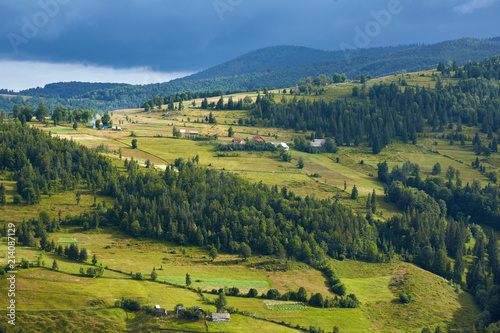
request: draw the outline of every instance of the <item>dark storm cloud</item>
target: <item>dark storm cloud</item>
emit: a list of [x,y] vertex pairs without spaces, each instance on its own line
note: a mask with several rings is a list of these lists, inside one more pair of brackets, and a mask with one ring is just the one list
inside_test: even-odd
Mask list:
[[[160,71],[191,71],[201,69],[233,58],[243,53],[262,47],[274,45],[298,45],[330,50],[338,49],[343,45],[357,47],[417,43],[429,43],[462,37],[492,37],[500,34],[499,0],[445,0],[441,1],[381,0],[167,0],[84,0],[27,0],[7,1],[0,1],[0,57],[5,59],[87,64],[117,67],[148,67]],[[389,11],[390,17],[381,15],[378,28],[372,23],[377,21],[373,15]],[[359,37],[359,31],[368,35],[364,39]],[[391,12],[390,7],[399,9]]]

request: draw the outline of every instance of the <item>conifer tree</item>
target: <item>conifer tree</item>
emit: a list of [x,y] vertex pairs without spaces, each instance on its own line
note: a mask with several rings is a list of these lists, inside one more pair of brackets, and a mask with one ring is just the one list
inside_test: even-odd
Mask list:
[[354,185],[352,191],[351,195],[351,199],[355,199],[354,200],[358,198],[359,194],[358,190],[356,186],[357,185]]

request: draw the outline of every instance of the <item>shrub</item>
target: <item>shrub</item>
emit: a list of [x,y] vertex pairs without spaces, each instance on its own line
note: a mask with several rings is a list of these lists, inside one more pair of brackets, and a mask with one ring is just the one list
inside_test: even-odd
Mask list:
[[267,293],[267,298],[275,300],[280,299],[281,295],[279,291],[276,289],[270,289]]
[[258,296],[258,292],[255,288],[251,288],[248,292],[247,297],[254,298],[256,298]]
[[240,292],[239,288],[235,287],[231,287],[230,289],[229,287],[228,294],[230,296],[237,296],[241,293]]
[[403,292],[402,292],[399,297],[401,303],[404,304],[410,303],[412,300],[412,295],[409,295]]
[[309,301],[309,303],[311,306],[318,307],[323,307],[324,301],[322,294],[318,293],[312,295]]
[[346,288],[344,284],[340,282],[332,286],[331,290],[336,294],[342,296],[344,296],[346,293]]
[[132,311],[136,312],[140,310],[141,308],[140,302],[136,300],[131,299],[127,299],[122,302],[122,307],[126,310]]

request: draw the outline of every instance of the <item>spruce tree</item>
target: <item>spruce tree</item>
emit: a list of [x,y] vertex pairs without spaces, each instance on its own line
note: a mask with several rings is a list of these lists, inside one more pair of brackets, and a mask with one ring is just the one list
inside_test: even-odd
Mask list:
[[375,213],[377,208],[376,205],[376,193],[374,188],[372,193],[371,200],[371,207],[372,213]]
[[351,195],[351,199],[355,199],[354,200],[358,198],[359,194],[358,190],[356,186],[357,185],[354,185],[352,191]]

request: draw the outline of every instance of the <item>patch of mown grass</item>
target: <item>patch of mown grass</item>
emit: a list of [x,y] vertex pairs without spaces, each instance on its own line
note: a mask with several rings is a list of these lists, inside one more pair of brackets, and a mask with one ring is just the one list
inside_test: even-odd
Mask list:
[[[146,300],[147,296],[142,282],[129,279],[84,278],[38,268],[32,268],[18,271],[16,283],[16,303],[19,311],[52,310],[72,310],[83,309],[87,307],[90,301],[97,298],[103,299],[109,305],[113,305],[115,300],[124,297],[129,297]],[[0,301],[6,304],[7,300],[7,293],[0,295]],[[0,282],[0,288],[7,288],[7,280],[3,279]]]
[[99,332],[120,333],[126,330],[127,314],[121,309],[85,309],[83,310],[53,311],[21,311],[16,314],[16,327],[23,328],[26,333],[51,332]]
[[57,240],[58,243],[78,243],[78,239],[74,237],[62,237]]
[[290,328],[280,325],[260,320],[250,318],[242,315],[232,314],[229,322],[207,322],[208,330],[210,332],[233,332],[244,333],[267,332],[279,333],[298,332],[294,329]]
[[[223,279],[219,278],[215,279],[211,278],[199,278],[195,275],[191,275],[192,284],[194,287],[201,286],[227,287],[257,288],[268,288],[269,286],[268,282],[264,280],[239,280]],[[185,285],[185,277],[179,276],[159,276],[157,280],[181,285]]]
[[228,305],[249,312],[257,317],[269,319],[278,322],[282,322],[291,323],[293,326],[298,325],[305,327],[316,326],[320,327],[326,331],[330,331],[334,326],[338,326],[341,331],[350,332],[357,332],[368,331],[371,327],[370,322],[361,309],[323,309],[308,307],[302,310],[280,311],[273,311],[269,309],[262,300],[236,297],[228,297]]
[[303,303],[289,302],[276,302],[276,304],[266,304],[269,309],[275,311],[279,311],[298,310],[302,310],[306,308],[306,307]]

